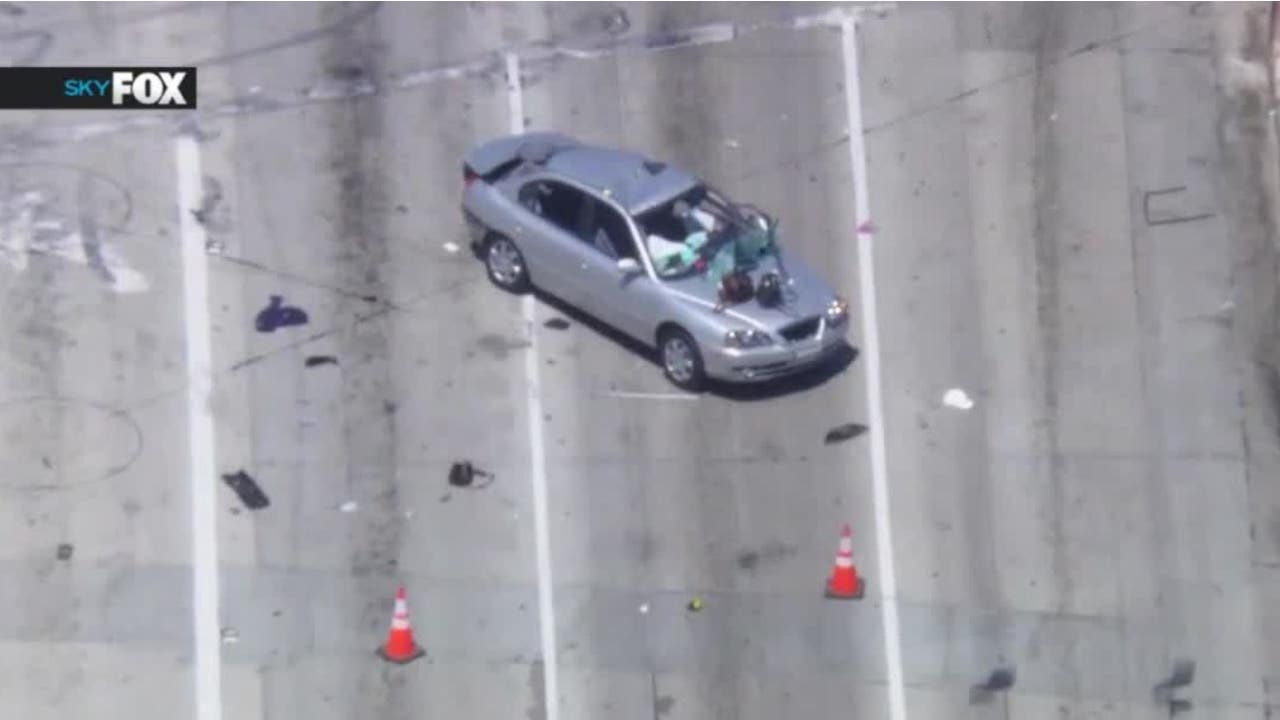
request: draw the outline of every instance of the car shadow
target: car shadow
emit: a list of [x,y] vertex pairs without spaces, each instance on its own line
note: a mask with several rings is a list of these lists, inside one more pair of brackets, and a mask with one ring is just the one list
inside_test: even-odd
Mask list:
[[[705,392],[731,401],[746,402],[766,400],[810,390],[824,384],[845,371],[859,357],[859,351],[846,342],[828,359],[796,374],[773,380],[747,384],[738,384],[709,380]],[[591,329],[618,344],[649,362],[659,374],[663,372],[657,349],[649,347],[566,302],[540,289],[534,289],[533,294],[537,300],[576,323]]]

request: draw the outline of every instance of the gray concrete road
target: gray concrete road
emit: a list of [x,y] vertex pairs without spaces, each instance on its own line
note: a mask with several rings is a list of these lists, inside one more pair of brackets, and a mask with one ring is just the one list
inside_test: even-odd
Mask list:
[[[858,96],[840,26],[794,21],[840,9],[822,4],[188,4],[4,5],[1,50],[9,64],[198,64],[201,110],[194,115],[16,112],[0,118],[3,282],[0,507],[7,613],[0,623],[0,716],[229,719],[472,718],[1164,718],[1151,690],[1181,657],[1197,662],[1190,718],[1261,718],[1280,698],[1280,445],[1277,432],[1276,175],[1264,5],[900,5],[863,13],[857,34]],[[828,447],[822,437],[834,424],[876,422],[867,402],[866,356],[767,390],[718,389],[696,398],[675,393],[646,354],[550,299],[523,300],[494,290],[467,251],[457,204],[463,151],[514,126],[561,131],[676,161],[781,217],[786,242],[859,305],[864,277],[876,277],[889,504],[876,500],[868,435]],[[187,354],[194,337],[212,343],[216,467],[192,468]],[[849,99],[860,101],[875,263],[858,266]],[[856,560],[871,586],[861,603],[821,598],[842,523],[854,525]],[[402,583],[426,658],[402,668],[375,659]],[[308,312],[308,326],[256,333],[252,320],[273,293]],[[214,475],[243,469],[259,480],[272,505],[250,512]],[[882,593],[895,580],[900,666],[888,663]],[[1001,666],[1017,668],[1011,691],[976,702],[970,687]],[[493,473],[480,487],[450,488],[444,474],[463,458]],[[217,614],[199,626],[193,577],[216,578]],[[201,483],[216,483],[216,529],[201,526],[191,498]],[[183,283],[207,264],[209,302],[186,306]],[[200,167],[175,159],[180,136],[195,133]],[[941,403],[952,387],[974,399],[968,411]],[[199,208],[178,201],[182,182],[199,183]],[[195,237],[210,244],[200,263],[181,251]],[[905,713],[890,703],[900,677]],[[892,548],[875,542],[891,519]]]

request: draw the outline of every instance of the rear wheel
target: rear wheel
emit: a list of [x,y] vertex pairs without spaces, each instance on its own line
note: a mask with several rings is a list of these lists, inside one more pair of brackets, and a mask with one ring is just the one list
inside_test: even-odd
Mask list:
[[522,293],[528,290],[530,286],[528,271],[523,255],[511,240],[501,235],[494,234],[489,237],[484,245],[483,258],[489,279],[498,287],[511,293]]
[[659,350],[665,374],[670,381],[682,389],[692,392],[700,392],[706,380],[703,362],[697,343],[687,332],[679,328],[669,328],[662,333],[659,344]]

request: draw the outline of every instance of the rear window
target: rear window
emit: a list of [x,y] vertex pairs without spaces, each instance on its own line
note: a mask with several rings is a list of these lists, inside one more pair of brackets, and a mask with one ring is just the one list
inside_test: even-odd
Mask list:
[[507,176],[520,166],[524,162],[520,157],[500,164],[489,172],[481,176],[484,182],[491,184],[498,182]]

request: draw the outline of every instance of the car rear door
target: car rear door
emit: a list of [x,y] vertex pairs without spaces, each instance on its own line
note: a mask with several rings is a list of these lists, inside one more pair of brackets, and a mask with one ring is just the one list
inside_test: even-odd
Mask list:
[[518,197],[526,220],[515,229],[516,241],[525,255],[533,278],[539,288],[575,306],[584,306],[588,301],[580,273],[582,259],[580,233],[589,197],[580,190],[564,183],[542,178],[531,180],[519,188]]

